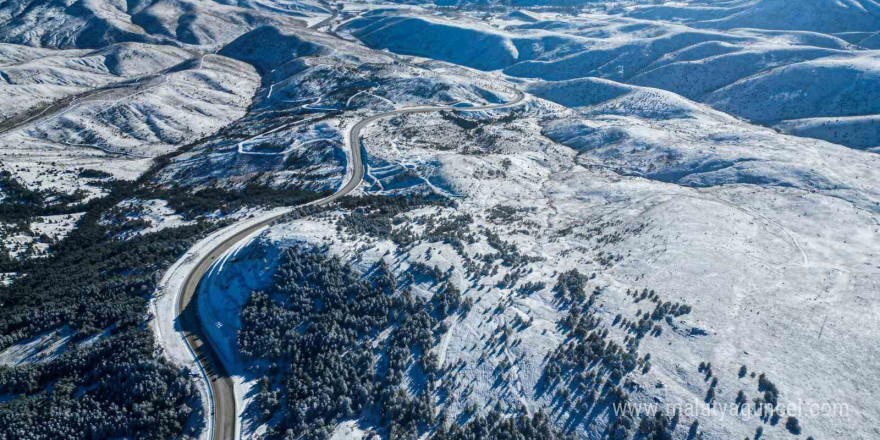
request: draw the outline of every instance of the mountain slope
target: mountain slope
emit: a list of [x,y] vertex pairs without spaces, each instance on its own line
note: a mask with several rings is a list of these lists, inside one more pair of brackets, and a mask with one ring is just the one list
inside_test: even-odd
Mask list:
[[[500,31],[483,23],[398,16],[396,12],[377,12],[346,23],[344,29],[371,46],[410,55],[441,59],[484,70],[503,69],[505,74],[516,77],[555,81],[595,77],[668,90],[740,117],[771,125],[782,120],[809,118],[871,116],[878,113],[871,103],[880,101],[874,78],[879,62],[875,53],[853,46],[839,37],[814,32],[747,29],[718,30],[693,28],[677,24],[636,20],[618,15],[593,14],[569,20],[550,18],[523,23],[519,19]],[[811,133],[857,148],[880,147],[880,139],[862,125],[834,124],[840,135],[822,134],[817,130],[796,130],[800,134]],[[699,14],[707,13],[698,6],[686,6]],[[465,46],[467,50],[456,50],[456,46]]]
[[693,26],[721,29],[744,28],[752,28],[786,30],[799,30],[829,33],[852,31],[876,31],[880,26],[880,4],[871,0],[806,0],[795,2],[784,0],[739,0],[714,3],[708,3],[700,1],[690,1],[684,4],[656,6],[643,6],[634,8],[627,15],[643,19],[683,21]]

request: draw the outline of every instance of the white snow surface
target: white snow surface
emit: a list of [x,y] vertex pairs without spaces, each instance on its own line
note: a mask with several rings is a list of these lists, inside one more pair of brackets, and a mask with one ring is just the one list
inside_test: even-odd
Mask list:
[[65,351],[73,332],[67,328],[64,328],[45,332],[29,340],[20,342],[11,346],[0,352],[0,366],[11,367],[25,364],[46,362]]
[[[494,15],[491,20],[439,17],[393,10],[375,12],[344,23],[341,29],[373,48],[447,61],[489,71],[500,70],[514,77],[559,81],[595,77],[667,90],[739,117],[767,125],[791,119],[870,116],[878,114],[875,103],[880,101],[876,72],[880,64],[876,53],[832,35],[820,33],[821,27],[800,30],[781,27],[754,30],[754,26],[721,26],[719,21],[704,22],[705,26],[635,18],[616,12],[592,12],[571,17],[545,14],[530,22]],[[792,129],[795,134],[838,142],[855,148],[872,149],[880,144],[873,127],[862,124],[836,124],[825,130]],[[807,15],[821,22],[857,28],[859,22],[818,15],[836,7],[830,0],[810,0],[798,17]],[[739,2],[736,17],[743,17],[744,10],[772,23],[770,15],[753,12],[765,6],[790,10],[786,0]],[[873,2],[867,2],[874,20],[880,19],[880,6]],[[868,15],[849,6],[842,9],[861,17]],[[705,10],[688,3],[684,10]],[[663,10],[664,6],[633,11]]]
[[[741,388],[751,398],[759,395],[754,379],[735,377],[741,364],[778,384],[783,403],[844,403],[851,411],[843,417],[799,416],[806,433],[820,439],[876,439],[880,434],[878,339],[880,335],[880,250],[880,7],[875,0],[762,0],[642,2],[589,6],[576,15],[544,9],[526,11],[440,10],[425,6],[346,2],[331,35],[303,29],[328,17],[327,4],[309,1],[259,0],[237,2],[159,0],[122,6],[103,0],[76,3],[11,0],[0,4],[0,124],[25,115],[28,122],[0,136],[0,166],[31,188],[68,193],[83,189],[86,200],[103,195],[100,179],[79,177],[82,168],[106,171],[116,179],[136,180],[159,156],[238,123],[232,136],[201,141],[158,175],[156,182],[236,188],[250,179],[276,187],[307,183],[312,190],[335,188],[349,172],[344,129],[373,112],[426,104],[499,102],[513,83],[531,95],[518,109],[456,115],[481,127],[475,130],[449,114],[418,114],[377,121],[362,131],[368,162],[366,181],[357,194],[433,193],[456,199],[458,208],[425,208],[403,214],[403,225],[468,213],[474,219],[468,230],[480,237],[490,229],[533,260],[514,286],[500,287],[506,267],[475,283],[465,279],[464,257],[448,244],[421,242],[401,254],[391,241],[338,232],[332,219],[312,217],[275,225],[238,244],[212,267],[197,303],[209,337],[233,375],[242,438],[258,438],[266,426],[245,416],[255,381],[235,349],[241,308],[251,293],[266,286],[281,249],[298,243],[330,244],[330,252],[363,272],[381,258],[400,276],[416,261],[451,272],[451,280],[476,306],[467,316],[447,318],[448,329],[433,348],[444,366],[458,368],[447,377],[453,398],[443,405],[455,416],[471,401],[484,410],[499,401],[506,408],[548,409],[555,424],[590,439],[605,427],[601,416],[588,426],[540,390],[546,355],[566,338],[558,323],[567,312],[550,290],[558,274],[573,268],[595,275],[587,289],[604,288],[597,314],[608,324],[618,312],[631,319],[643,307],[624,294],[627,289],[654,288],[663,298],[693,305],[693,312],[665,326],[661,336],[645,339],[640,350],[652,353],[651,372],[632,377],[640,386],[635,402],[702,403],[708,386],[696,365],[710,360],[718,376],[720,401],[730,401]],[[150,324],[165,355],[178,366],[200,371],[175,325],[177,294],[200,256],[227,236],[282,209],[259,212],[200,241],[167,271],[151,304]],[[62,328],[0,352],[2,366],[39,362],[63,352],[68,337]],[[146,232],[188,223],[162,200],[127,200],[119,206],[151,222]],[[759,422],[726,416],[700,419],[707,440],[752,437]],[[34,233],[60,239],[74,227],[74,219],[52,217],[30,225]],[[369,438],[368,425],[352,419],[338,425],[333,440]],[[512,345],[493,345],[498,331],[518,318],[533,323],[514,333]],[[515,219],[491,219],[489,209],[502,205],[519,209]],[[482,238],[464,247],[466,256],[490,253],[493,248]],[[547,281],[545,289],[523,296],[515,289],[528,281]],[[4,238],[4,247],[32,245],[33,233]],[[437,286],[415,284],[416,294],[428,299]],[[42,111],[67,98],[71,104],[43,118]],[[788,436],[781,425],[767,428],[767,439]],[[499,386],[496,366],[508,361],[512,366]],[[211,402],[203,380],[195,378],[204,402]],[[291,156],[302,158],[301,168],[284,169]],[[622,331],[611,327],[611,338],[623,339]]]
[[[143,228],[126,234],[125,238],[132,236],[152,233],[160,231],[164,229],[189,225],[194,224],[194,221],[186,219],[169,206],[167,201],[160,199],[143,200],[135,199],[125,199],[117,205],[127,220],[142,220],[147,222],[149,225]],[[105,218],[103,223],[107,223]]]
[[[2,166],[31,189],[51,190],[69,194],[81,189],[86,192],[86,200],[103,194],[103,189],[78,176],[78,168],[98,169],[110,173],[115,179],[132,180],[149,168],[154,157],[171,152],[181,146],[212,133],[244,115],[259,81],[253,68],[241,62],[210,54],[194,57],[180,49],[147,50],[143,45],[124,45],[112,55],[123,60],[109,63],[109,55],[102,53],[82,56],[80,51],[63,51],[55,57],[45,57],[16,66],[0,68],[4,76],[15,78],[9,86],[12,114],[26,110],[18,105],[15,96],[21,96],[27,106],[39,108],[64,98],[73,100],[59,112],[44,115],[38,110],[26,123],[0,135]],[[34,79],[31,70],[48,79]],[[73,70],[85,72],[78,76],[68,74]],[[62,64],[66,67],[59,71],[51,65]],[[181,63],[176,68],[162,72],[176,63]],[[114,72],[108,71],[108,64],[113,66]],[[19,81],[18,76],[28,77]],[[80,81],[73,85],[63,84]]]

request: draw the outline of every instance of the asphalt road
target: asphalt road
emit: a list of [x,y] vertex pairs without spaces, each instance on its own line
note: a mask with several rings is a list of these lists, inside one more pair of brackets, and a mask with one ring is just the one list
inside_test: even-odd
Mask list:
[[[60,99],[43,108],[21,113],[0,122],[0,135],[48,119],[80,104],[95,101],[121,101],[135,94],[143,92],[160,84],[165,80],[165,75],[170,72],[184,70],[194,67],[193,64],[200,66],[203,54],[160,71],[125,80],[117,83],[100,87]],[[122,154],[106,150],[101,150],[109,154]]]
[[332,14],[327,18],[309,27],[311,29],[319,29],[324,26],[329,24],[338,16],[339,12],[342,7],[342,5],[333,6],[326,2],[319,2],[321,3],[330,9],[332,9]]
[[[178,318],[181,330],[187,343],[196,355],[197,360],[207,372],[213,398],[213,440],[234,440],[237,421],[233,383],[205,334],[197,310],[197,301],[194,300],[199,284],[214,262],[233,246],[256,231],[263,228],[282,215],[283,213],[266,219],[242,229],[210,250],[188,275],[178,299]],[[520,103],[524,98],[524,94],[518,90],[514,90],[516,94],[514,99],[505,103],[472,107],[430,106],[404,108],[374,115],[361,120],[349,129],[346,146],[351,150],[352,176],[345,185],[332,195],[308,204],[318,206],[327,205],[348,194],[360,185],[364,177],[363,148],[360,139],[360,132],[367,125],[379,119],[396,115],[442,111],[478,111],[509,107]]]

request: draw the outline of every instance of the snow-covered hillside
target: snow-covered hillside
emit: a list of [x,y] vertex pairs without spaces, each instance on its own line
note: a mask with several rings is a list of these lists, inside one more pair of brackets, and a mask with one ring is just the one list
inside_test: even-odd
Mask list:
[[80,0],[65,2],[48,2],[41,0],[10,0],[0,5],[0,37],[4,42],[37,47],[68,48],[99,48],[116,42],[135,42],[165,44],[176,42],[195,45],[213,45],[225,43],[240,34],[261,25],[279,25],[294,26],[305,22],[300,19],[309,15],[296,10],[323,11],[318,3],[302,2],[285,2],[287,11],[280,13],[267,12],[260,2],[240,2],[236,7],[226,2],[204,1],[136,1],[128,3],[119,3],[103,0]]
[[567,434],[578,440],[874,439],[880,435],[878,320],[880,305],[880,7],[874,0],[472,1],[172,0],[10,0],[0,4],[0,411],[0,438],[205,438],[227,427],[240,439],[562,440]]
[[739,0],[718,2],[690,1],[683,2],[672,2],[665,4],[633,7],[626,15],[643,19],[684,22],[694,26],[720,29],[751,28],[781,30],[795,30],[828,33],[855,31],[877,31],[880,26],[880,5],[871,0],[806,0],[795,2],[784,0]]
[[[158,175],[157,180],[165,184],[183,184],[194,187],[237,187],[246,182],[276,187],[302,187],[317,191],[331,190],[341,185],[349,159],[343,145],[344,132],[352,121],[376,111],[419,105],[462,102],[477,103],[504,102],[507,86],[494,79],[477,76],[469,69],[429,62],[418,65],[401,64],[394,56],[367,50],[361,46],[336,39],[317,32],[303,31],[285,33],[277,28],[263,27],[243,35],[220,50],[218,54],[247,63],[262,74],[261,85],[254,95],[250,112],[243,118],[225,127],[223,136],[210,137],[194,145]],[[398,175],[402,170],[388,171]]]
[[[587,438],[606,431],[611,418],[599,408],[594,421],[584,422],[578,392],[571,407],[559,404],[558,388],[546,389],[547,354],[568,337],[560,323],[569,311],[552,288],[561,274],[573,269],[596,276],[586,286],[601,290],[600,315],[616,338],[615,316],[637,320],[639,304],[627,298],[626,290],[654,289],[667,299],[692,305],[691,315],[662,325],[661,335],[643,342],[639,353],[651,353],[651,371],[633,376],[636,402],[702,403],[709,388],[718,393],[717,405],[729,402],[742,390],[750,397],[760,394],[755,379],[737,377],[741,365],[772,378],[784,402],[837,402],[860,411],[841,418],[800,416],[805,433],[819,437],[870,438],[871,428],[859,420],[875,420],[876,409],[861,402],[869,392],[853,386],[861,376],[835,361],[845,353],[857,365],[869,365],[874,352],[853,353],[870,338],[861,332],[869,316],[858,297],[879,275],[870,262],[876,255],[878,200],[878,156],[821,141],[790,136],[745,122],[671,92],[594,78],[531,82],[519,86],[538,98],[506,111],[397,117],[375,122],[363,132],[368,164],[364,195],[432,194],[456,200],[455,208],[418,208],[394,216],[391,236],[355,229],[356,212],[339,209],[277,226],[222,262],[206,287],[203,313],[222,323],[213,336],[232,357],[250,293],[269,288],[281,251],[305,244],[322,248],[368,275],[382,259],[405,284],[408,276],[433,267],[476,304],[472,312],[446,319],[432,349],[442,366],[441,395],[456,396],[437,404],[452,416],[466,412],[470,404],[548,410],[556,424]],[[325,90],[326,97],[313,107],[346,110],[364,85],[388,101],[371,111],[388,108],[404,98],[384,92],[406,90],[384,85],[383,75],[399,75],[407,69],[371,70],[368,76],[349,74],[340,62],[352,56],[337,53],[284,64],[284,74],[271,73],[272,83],[257,101],[267,109]],[[705,439],[751,436],[763,422],[729,416],[699,421]],[[511,243],[523,262],[511,265],[482,257],[498,251],[499,243]],[[417,279],[410,287],[426,301],[443,290],[443,284]],[[255,390],[262,368],[249,369],[246,359],[236,358],[247,389]],[[466,238],[462,247],[431,233],[437,227]],[[698,364],[711,362],[720,385],[710,386]],[[490,342],[506,327],[514,327],[512,340],[499,346]],[[245,418],[246,432],[262,432],[267,426],[257,418]],[[675,438],[686,438],[692,418],[684,416]],[[767,435],[787,436],[784,426],[766,424]],[[496,74],[471,72],[474,81],[488,81]],[[374,430],[375,419],[360,419],[362,430]],[[424,380],[414,369],[407,380],[414,384]],[[854,328],[843,323],[844,315],[862,323]],[[380,332],[372,344],[381,348],[386,333]],[[749,338],[741,338],[740,325],[749,325]],[[414,232],[414,243],[394,237]],[[831,338],[859,341],[843,347]],[[434,71],[454,68],[431,62]],[[457,85],[453,75],[437,82]],[[830,354],[817,359],[816,350]]]
[[[692,304],[691,315],[662,324],[662,335],[644,340],[638,352],[651,354],[651,371],[634,375],[636,402],[690,403],[710,412],[704,398],[710,386],[698,364],[709,361],[718,379],[716,405],[731,403],[739,390],[758,396],[756,380],[736,376],[742,364],[777,383],[782,401],[807,405],[833,401],[859,410],[844,417],[799,416],[804,432],[819,438],[871,438],[877,408],[863,402],[873,392],[858,385],[876,356],[867,333],[872,309],[863,294],[876,281],[877,215],[877,156],[817,141],[793,138],[742,123],[696,104],[687,115],[672,113],[664,117],[621,113],[615,105],[586,107],[573,112],[534,100],[511,122],[493,122],[504,114],[466,115],[498,140],[494,145],[453,121],[422,115],[379,123],[364,134],[371,164],[414,164],[430,176],[413,182],[422,191],[456,197],[456,208],[419,208],[394,216],[392,234],[361,233],[345,217],[357,215],[344,209],[276,226],[219,266],[207,293],[210,304],[243,307],[242,291],[267,289],[279,250],[301,245],[330,246],[328,252],[366,274],[382,259],[406,285],[409,276],[433,268],[476,304],[470,312],[446,319],[432,349],[441,364],[440,395],[456,396],[438,404],[454,417],[470,405],[549,410],[553,421],[587,439],[607,429],[608,414],[597,406],[590,422],[582,418],[582,393],[572,390],[574,405],[562,405],[555,386],[547,392],[546,371],[553,348],[568,339],[562,321],[570,310],[553,288],[561,274],[573,269],[592,275],[586,290],[599,289],[598,313],[616,339],[626,337],[612,321],[636,318],[646,306],[628,297],[627,290],[655,289],[664,299]],[[717,415],[699,422],[706,439],[750,437],[762,421]],[[427,301],[442,290],[444,285],[417,276],[410,288]],[[214,310],[211,315],[223,323],[220,329],[241,328],[237,315]],[[623,139],[592,138],[597,145],[585,147],[582,140],[595,130],[619,134]],[[685,438],[693,418],[684,415],[674,438]],[[510,243],[516,255],[509,266],[498,243]],[[785,439],[785,427],[767,425],[765,434]],[[392,195],[401,191],[372,185],[365,192]],[[435,227],[463,238],[459,244],[448,235],[433,236]],[[412,243],[402,239],[408,230],[416,234]],[[838,191],[847,185],[859,185],[847,194]],[[407,381],[422,380],[414,368]],[[236,332],[224,331],[229,345]],[[367,429],[374,423],[367,417],[361,424]],[[500,334],[512,327],[506,343]]]
[[[572,17],[544,14],[526,22],[499,17],[489,21],[422,17],[382,11],[350,21],[344,27],[371,47],[387,49],[404,54],[440,59],[484,70],[503,70],[507,75],[553,81],[595,77],[668,90],[753,122],[770,125],[793,119],[845,117],[864,117],[859,123],[826,122],[823,129],[802,129],[794,123],[779,124],[777,128],[862,149],[880,146],[869,121],[878,112],[870,103],[880,101],[876,87],[877,54],[831,34],[821,34],[821,28],[809,28],[788,31],[770,24],[764,29],[742,29],[755,26],[712,26],[708,21],[702,26],[631,18],[618,14],[593,13]],[[811,12],[802,12],[824,23],[837,23],[841,28],[836,32],[865,30],[859,21],[834,20]],[[755,11],[755,5],[743,4],[744,10]],[[697,6],[687,11],[706,11]],[[772,2],[777,6],[791,2]]]

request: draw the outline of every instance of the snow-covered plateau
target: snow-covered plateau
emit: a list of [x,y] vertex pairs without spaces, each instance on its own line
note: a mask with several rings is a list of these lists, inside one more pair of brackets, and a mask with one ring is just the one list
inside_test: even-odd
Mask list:
[[804,439],[867,440],[880,438],[880,247],[880,5],[873,0],[489,1],[159,0],[8,0],[0,5],[0,382],[0,438],[351,439]]

